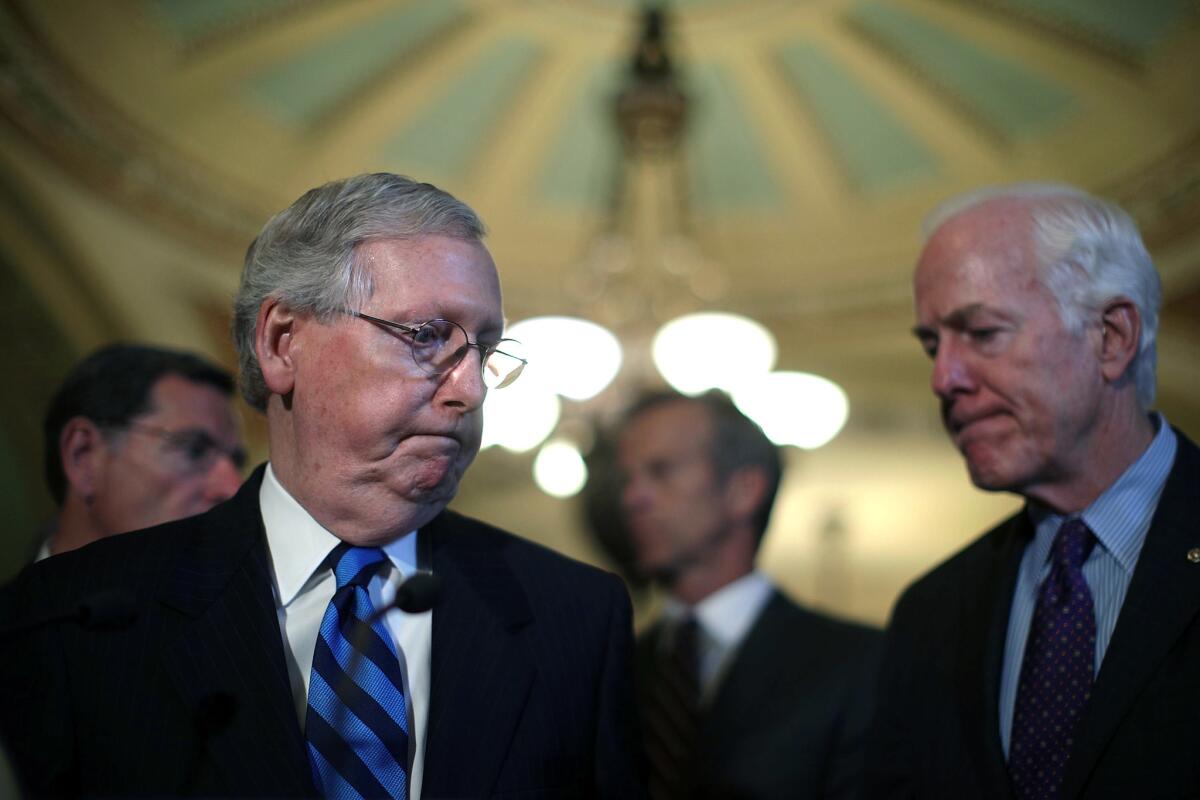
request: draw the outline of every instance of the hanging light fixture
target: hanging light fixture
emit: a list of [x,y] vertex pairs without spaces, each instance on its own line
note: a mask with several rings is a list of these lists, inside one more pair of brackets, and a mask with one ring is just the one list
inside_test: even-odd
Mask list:
[[766,374],[774,366],[777,350],[774,337],[764,326],[744,316],[721,312],[704,312],[685,315],[665,323],[655,335],[652,344],[652,357],[659,372],[672,387],[685,395],[696,395],[713,388],[731,391],[746,382]]
[[585,401],[600,393],[610,384],[619,371],[622,360],[621,346],[616,336],[599,324],[581,318],[561,316],[541,316],[517,322],[508,328],[506,335],[522,342],[528,353],[529,363],[522,375],[522,381],[535,382],[552,392],[570,400]]
[[740,410],[760,425],[769,438],[778,445],[792,445],[805,449],[815,449],[824,445],[834,438],[844,425],[849,413],[848,399],[844,391],[836,384],[820,376],[802,372],[779,371],[762,375],[739,386],[730,395]]
[[533,470],[534,479],[539,488],[546,493],[557,498],[565,498],[573,496],[583,489],[587,481],[588,473],[583,457],[578,448],[571,442],[561,439],[555,439],[545,444],[540,450],[534,461]]
[[512,452],[521,453],[532,449],[548,437],[558,424],[561,413],[561,403],[557,395],[535,382],[525,383],[522,379],[502,390],[489,392],[483,405],[483,432],[481,449],[498,445]]

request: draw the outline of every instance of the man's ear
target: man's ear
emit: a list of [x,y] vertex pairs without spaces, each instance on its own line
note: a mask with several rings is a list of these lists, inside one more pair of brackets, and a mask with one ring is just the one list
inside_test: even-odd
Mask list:
[[1101,314],[1101,340],[1099,352],[1099,360],[1103,376],[1111,384],[1125,377],[1129,365],[1137,354],[1141,333],[1141,318],[1136,306],[1132,301],[1124,297],[1118,297],[1108,302],[1104,307]]
[[256,320],[255,347],[258,362],[266,386],[271,393],[286,396],[292,391],[295,382],[294,347],[293,337],[298,319],[297,314],[278,298],[270,297],[261,304]]
[[767,490],[767,476],[761,468],[752,465],[736,469],[726,482],[725,493],[727,508],[732,514],[739,518],[751,519],[764,500]]
[[82,416],[76,416],[67,421],[60,434],[58,443],[60,458],[68,486],[68,492],[74,492],[86,501],[94,495],[101,481],[109,448],[109,444],[100,428],[94,421]]

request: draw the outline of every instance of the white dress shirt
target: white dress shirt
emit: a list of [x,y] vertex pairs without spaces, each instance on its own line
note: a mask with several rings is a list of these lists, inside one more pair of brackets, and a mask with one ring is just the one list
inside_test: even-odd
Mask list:
[[689,613],[695,617],[697,623],[701,696],[701,702],[706,705],[711,702],[723,678],[733,663],[739,648],[768,601],[773,591],[773,585],[764,574],[756,570],[728,584],[691,607],[670,596],[664,600],[663,616],[669,633],[673,634],[678,623]]
[[[332,570],[324,561],[341,540],[318,523],[279,483],[268,463],[260,491],[260,504],[272,568],[274,595],[297,716],[303,731],[312,663],[321,621],[337,587]],[[432,612],[411,615],[394,609],[382,618],[400,653],[409,718],[409,798],[419,800],[422,781],[431,668]],[[383,547],[390,565],[373,578],[367,588],[376,609],[390,604],[401,581],[419,568],[416,530]]]

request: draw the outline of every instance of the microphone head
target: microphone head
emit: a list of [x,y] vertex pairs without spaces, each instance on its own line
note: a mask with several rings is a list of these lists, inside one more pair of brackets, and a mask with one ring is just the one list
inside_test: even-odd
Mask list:
[[442,584],[441,577],[429,571],[419,571],[414,573],[402,582],[398,588],[392,605],[397,608],[407,613],[422,613],[433,608],[439,597]]
[[82,627],[94,630],[114,630],[126,628],[133,623],[137,615],[136,601],[134,595],[130,590],[122,588],[111,588],[91,593],[82,599],[78,606],[76,618]]
[[203,697],[197,706],[192,722],[202,739],[225,730],[233,720],[236,714],[237,706],[236,698],[230,693],[226,692],[217,692]]

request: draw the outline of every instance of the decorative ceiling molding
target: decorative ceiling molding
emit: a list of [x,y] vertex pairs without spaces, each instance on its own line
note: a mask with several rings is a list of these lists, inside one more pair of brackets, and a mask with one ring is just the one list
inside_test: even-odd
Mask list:
[[188,160],[165,141],[151,135],[91,90],[88,83],[52,55],[52,50],[29,23],[18,3],[9,1],[0,7],[0,70],[0,113],[52,162],[96,192],[206,248],[243,250],[256,231],[262,213],[231,199],[226,192],[213,191],[202,177],[207,169]]

